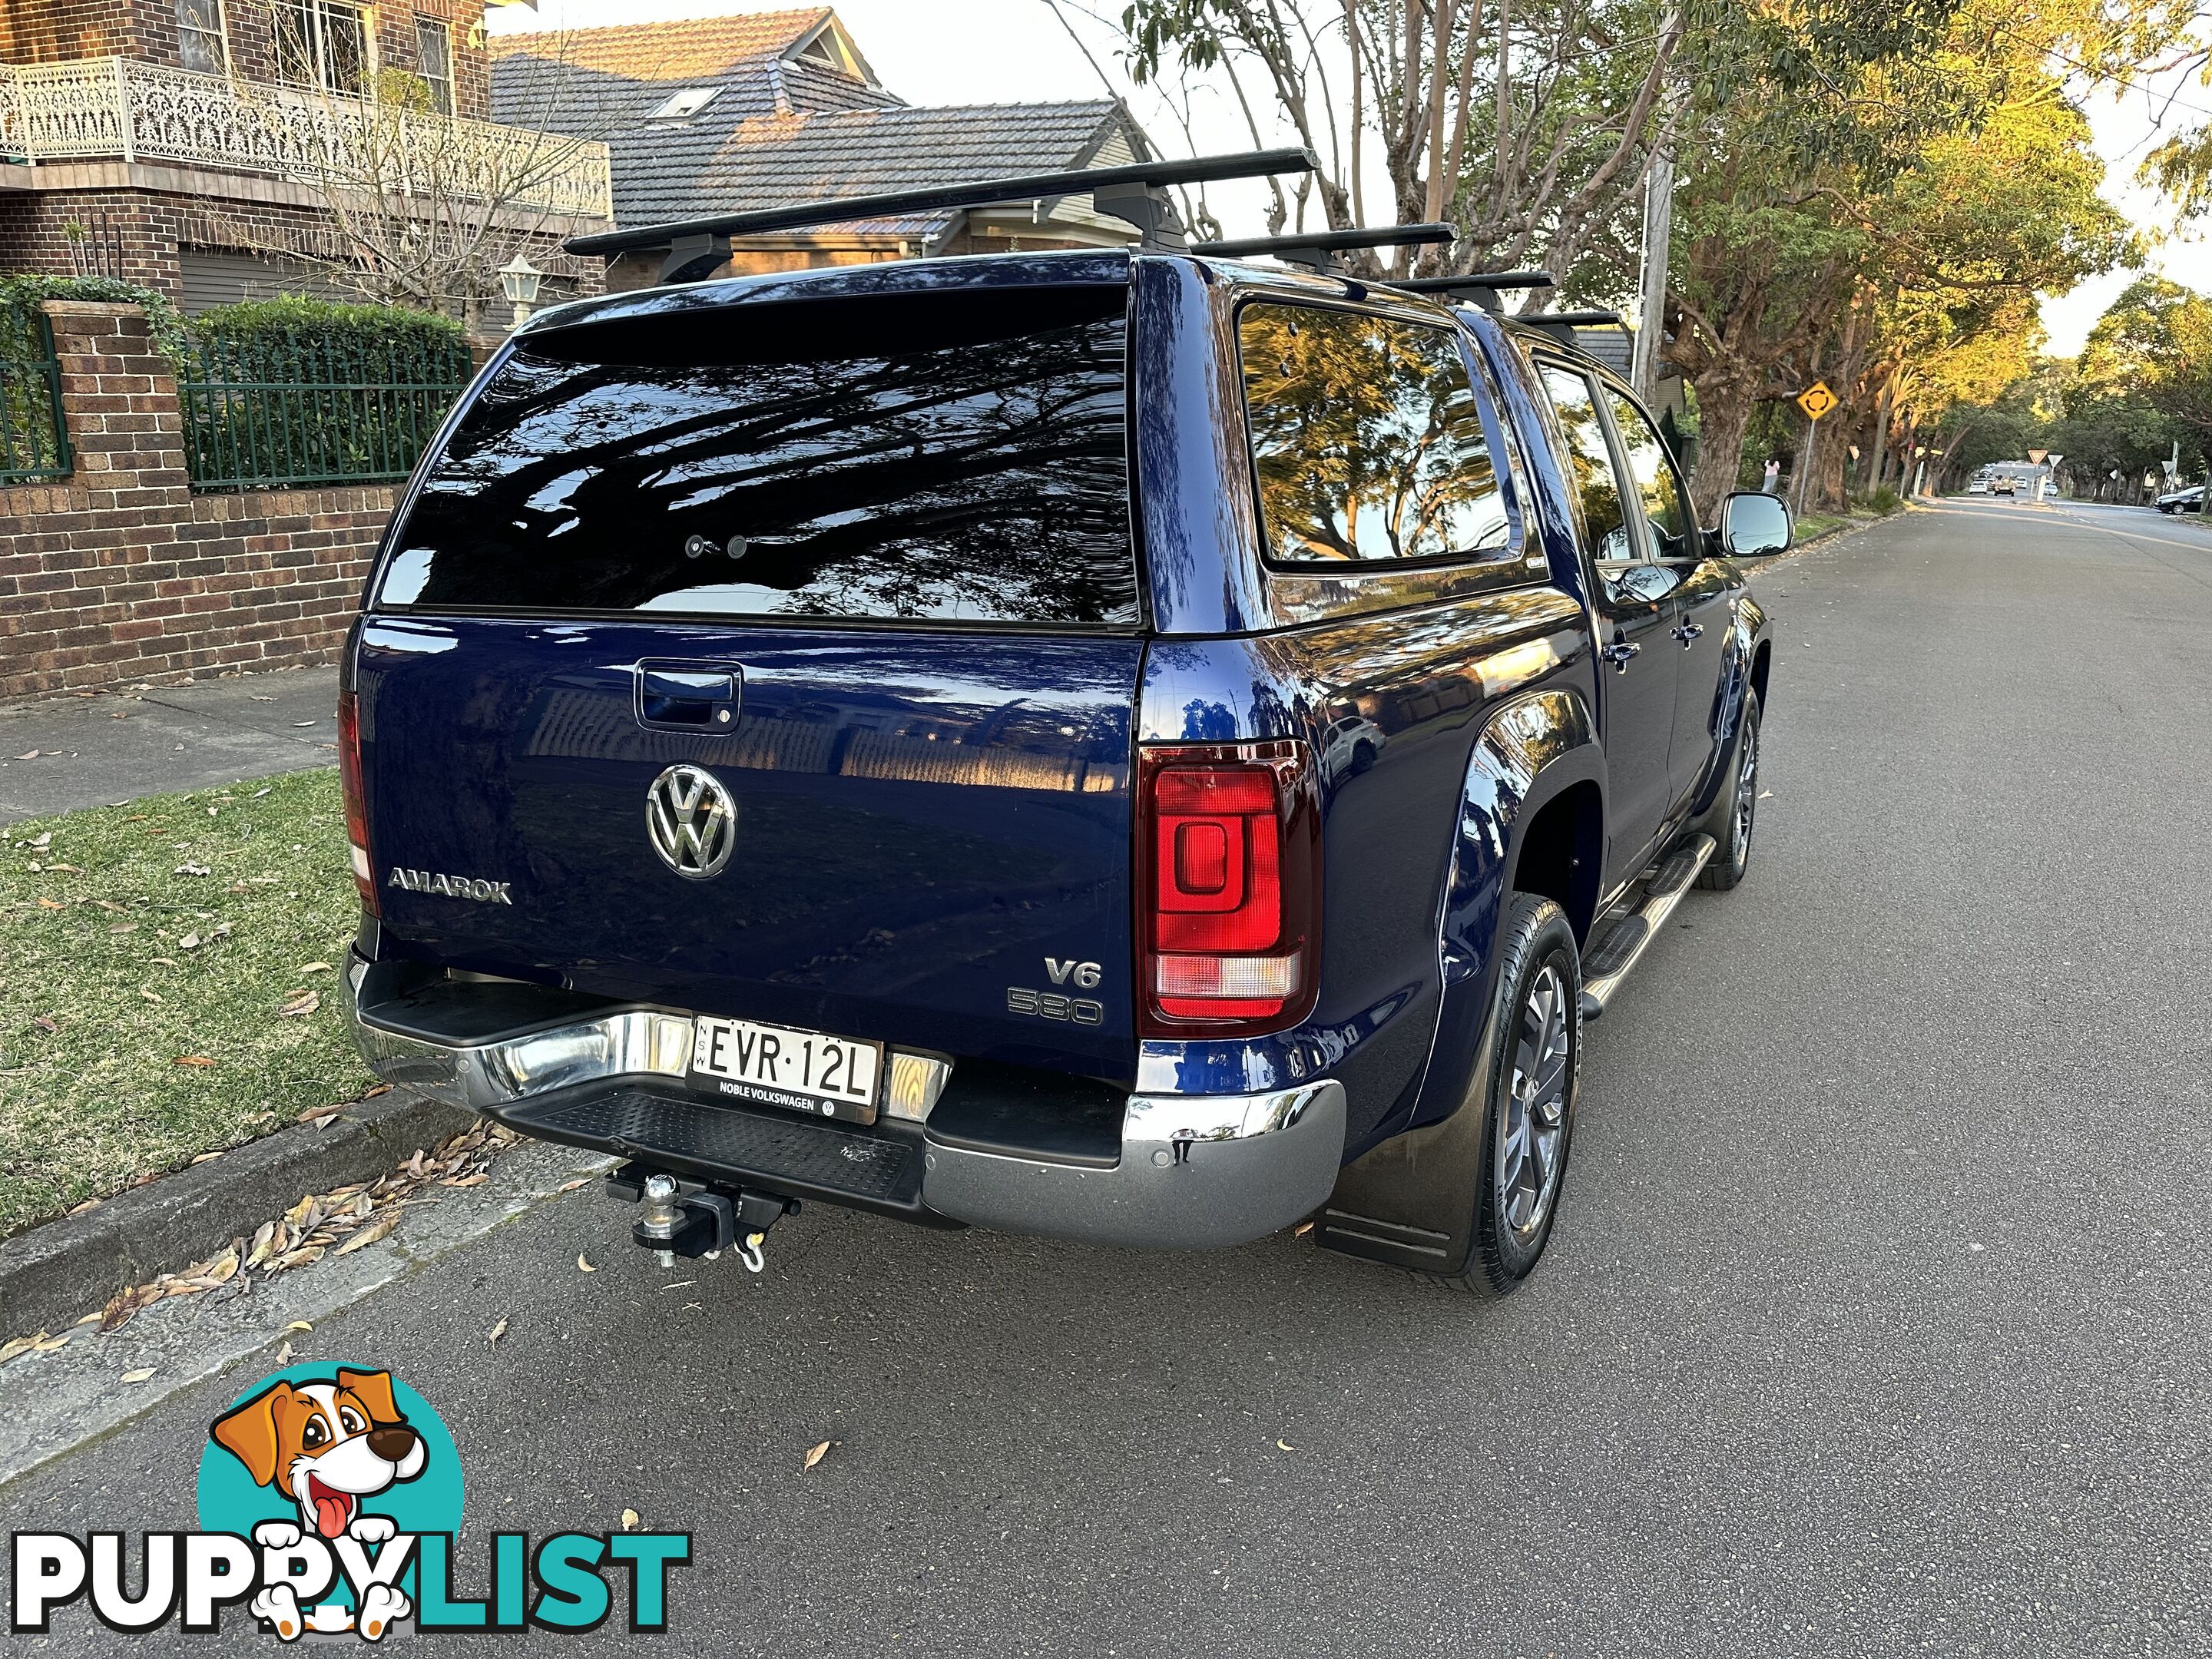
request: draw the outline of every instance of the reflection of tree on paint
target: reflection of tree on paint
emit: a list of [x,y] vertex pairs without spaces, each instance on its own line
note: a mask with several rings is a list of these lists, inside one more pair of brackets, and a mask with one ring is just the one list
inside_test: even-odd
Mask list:
[[1344,312],[1266,305],[1249,307],[1240,316],[1239,332],[1255,460],[1271,552],[1285,562],[1384,560],[1511,551],[1512,528],[1499,487],[1491,441],[1454,335],[1448,330]]

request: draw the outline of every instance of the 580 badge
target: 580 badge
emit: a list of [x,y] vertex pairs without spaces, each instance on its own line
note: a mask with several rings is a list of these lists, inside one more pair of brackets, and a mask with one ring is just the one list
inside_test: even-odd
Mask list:
[[[1103,1024],[1103,1006],[1098,1000],[1011,986],[1006,994],[1008,1012],[1044,1018],[1096,1026]],[[1094,989],[1101,984],[1103,972],[1098,963],[1045,957],[1048,975],[1056,986],[1072,982],[1082,989]]]

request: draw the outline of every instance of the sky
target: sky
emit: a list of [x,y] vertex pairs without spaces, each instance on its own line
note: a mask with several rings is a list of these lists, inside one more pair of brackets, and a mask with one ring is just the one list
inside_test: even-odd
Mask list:
[[[1211,153],[1250,149],[1252,136],[1225,86],[1199,87],[1186,113],[1152,88],[1133,88],[1113,52],[1118,35],[1109,21],[1121,0],[835,0],[835,9],[881,81],[901,96],[918,105],[1013,102],[1098,98],[1109,88],[1129,97],[1139,119],[1164,154]],[[2154,233],[2170,234],[2174,218],[2170,205],[2133,183],[2134,172],[2162,130],[2212,119],[2212,91],[2191,76],[2166,78],[2134,90],[2089,89],[2084,94],[2098,149],[2107,163],[2106,197],[2134,222]],[[538,0],[535,13],[517,3],[491,13],[492,32],[578,27],[783,9],[770,0],[754,6],[734,0]],[[2103,310],[2133,276],[2124,270],[2091,279],[2067,295],[2045,297],[2041,313],[2051,354],[2073,356]],[[2151,255],[2150,267],[2192,287],[2212,291],[2212,246],[2201,232],[2167,238]],[[1265,187],[1234,184],[1211,187],[1207,202],[1231,236],[1264,234]],[[1366,185],[1370,204],[1389,199],[1376,168]],[[1263,124],[1261,137],[1269,144],[1292,142],[1291,134]]]

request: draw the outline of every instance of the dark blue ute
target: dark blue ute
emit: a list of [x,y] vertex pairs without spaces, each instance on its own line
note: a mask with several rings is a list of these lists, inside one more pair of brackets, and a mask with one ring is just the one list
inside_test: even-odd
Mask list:
[[1496,1290],[1519,1281],[1543,1246],[1571,1133],[1583,1028],[1691,884],[1734,885],[1748,853],[1768,625],[1728,551],[1773,550],[1789,538],[1779,503],[1731,497],[1717,531],[1697,525],[1671,449],[1638,401],[1567,339],[1387,286],[1184,255],[1099,252],[915,262],[659,289],[557,307],[519,330],[451,416],[394,515],[349,652],[343,697],[349,829],[365,911],[351,974],[360,1041],[380,1073],[549,1139],[618,1152],[641,1243],[682,1254],[739,1247],[810,1197],[915,1220],[1175,1248],[1235,1243],[1311,1217],[1322,1243]]

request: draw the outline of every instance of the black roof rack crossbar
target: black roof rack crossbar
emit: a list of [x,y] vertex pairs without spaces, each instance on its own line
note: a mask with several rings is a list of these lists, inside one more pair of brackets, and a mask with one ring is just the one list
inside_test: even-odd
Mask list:
[[1470,301],[1492,312],[1501,310],[1496,295],[1501,291],[1556,287],[1552,273],[1540,270],[1518,270],[1501,272],[1410,278],[1387,284],[1395,289],[1456,301]]
[[1625,317],[1617,311],[1601,309],[1521,313],[1515,320],[1534,324],[1541,323],[1580,327],[1628,327]]
[[1157,159],[1120,166],[985,179],[802,204],[581,235],[563,242],[568,253],[611,255],[641,249],[667,247],[672,251],[660,278],[663,283],[697,280],[727,261],[729,239],[845,222],[1089,193],[1097,211],[1135,224],[1147,249],[1181,250],[1185,234],[1167,189],[1174,185],[1315,171],[1320,163],[1310,149],[1285,149],[1187,159]]
[[1430,222],[1376,228],[1361,228],[1191,244],[1191,253],[1231,258],[1267,254],[1295,265],[1324,274],[1342,274],[1343,264],[1331,256],[1350,250],[1376,247],[1443,245],[1457,240],[1457,229],[1449,223]]

